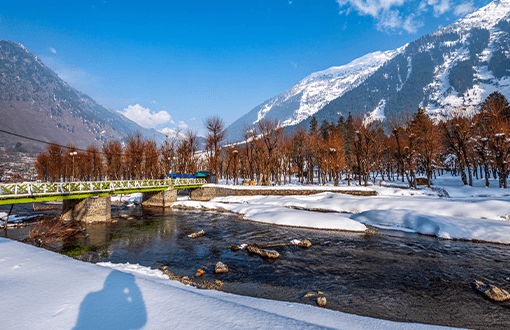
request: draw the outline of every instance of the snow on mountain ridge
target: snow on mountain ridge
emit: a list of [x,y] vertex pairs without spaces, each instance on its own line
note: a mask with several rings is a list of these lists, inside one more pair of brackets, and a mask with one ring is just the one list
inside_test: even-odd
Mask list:
[[496,0],[454,23],[433,33],[436,36],[452,31],[461,32],[470,30],[474,28],[480,28],[488,30],[490,35],[487,47],[477,56],[480,64],[473,66],[474,72],[474,83],[472,87],[463,93],[457,93],[448,80],[450,72],[456,64],[470,59],[467,38],[471,35],[462,33],[462,38],[450,43],[454,46],[464,44],[457,51],[445,56],[445,62],[436,68],[434,82],[426,86],[430,91],[435,104],[429,104],[426,108],[429,114],[446,116],[453,108],[465,107],[468,113],[477,111],[477,106],[491,93],[495,91],[501,92],[505,95],[510,95],[510,78],[497,79],[488,67],[489,63],[494,52],[501,43],[501,39],[506,34],[496,26],[502,19],[510,19],[510,0]]
[[[460,27],[461,28],[466,28],[466,27],[470,29],[474,27],[491,28],[495,26],[499,21],[509,15],[510,9],[510,0],[494,0],[487,5],[472,13],[467,15],[455,23],[448,26],[446,28],[456,29]],[[436,32],[441,32],[442,28]]]
[[386,62],[405,49],[407,45],[395,50],[391,50],[384,52],[379,51],[368,54],[349,63],[342,66],[332,67],[325,70],[313,73],[306,77],[286,92],[272,99],[262,106],[257,115],[257,120],[251,124],[255,124],[266,116],[274,107],[283,105],[291,99],[295,97],[299,97],[299,107],[294,110],[290,117],[286,118],[278,118],[282,123],[283,126],[295,125],[311,116],[322,108],[332,100],[341,96],[351,89],[356,87]]

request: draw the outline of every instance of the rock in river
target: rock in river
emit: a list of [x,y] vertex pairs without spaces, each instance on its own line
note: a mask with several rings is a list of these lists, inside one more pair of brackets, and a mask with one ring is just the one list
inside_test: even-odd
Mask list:
[[325,307],[326,305],[326,297],[320,297],[318,298],[317,299],[317,305],[320,307]]
[[189,235],[188,236],[188,237],[193,238],[201,237],[201,236],[205,235],[205,232],[202,230],[196,233],[193,233]]
[[506,291],[492,285],[487,285],[481,281],[475,280],[475,285],[477,290],[492,300],[500,302],[505,301],[510,299],[510,294]]
[[224,264],[222,262],[218,262],[215,267],[215,273],[218,274],[223,273],[227,273],[228,271],[228,267]]
[[252,253],[260,255],[262,257],[266,258],[275,259],[279,257],[280,256],[278,252],[273,250],[269,250],[257,248],[252,246],[248,246],[247,248],[250,253]]

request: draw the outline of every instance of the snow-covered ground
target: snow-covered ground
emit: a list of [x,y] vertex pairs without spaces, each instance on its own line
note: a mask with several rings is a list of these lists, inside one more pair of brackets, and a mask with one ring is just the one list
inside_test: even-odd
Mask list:
[[[475,180],[473,187],[463,185],[459,177],[443,176],[434,180],[434,189],[423,188],[417,189],[402,189],[407,185],[396,182],[377,182],[369,187],[377,192],[377,196],[367,197],[333,193],[323,193],[307,196],[234,196],[213,198],[210,202],[182,201],[173,204],[179,206],[224,210],[241,214],[247,219],[271,224],[304,227],[357,231],[367,230],[365,224],[380,228],[413,232],[449,239],[477,240],[510,244],[510,190],[495,188],[485,188],[485,180]],[[497,187],[497,180],[491,180],[491,187]],[[335,213],[320,213],[311,211],[332,211]],[[296,189],[303,189],[305,186],[297,186]],[[368,189],[363,186],[358,189]]]
[[0,328],[5,329],[190,329],[195,328],[218,329],[317,329],[321,328],[340,329],[446,329],[442,327],[408,323],[397,323],[343,313],[307,305],[240,296],[222,292],[196,289],[168,279],[159,271],[136,265],[103,263],[98,265],[79,261],[49,251],[6,239],[0,237],[0,295],[1,299]]

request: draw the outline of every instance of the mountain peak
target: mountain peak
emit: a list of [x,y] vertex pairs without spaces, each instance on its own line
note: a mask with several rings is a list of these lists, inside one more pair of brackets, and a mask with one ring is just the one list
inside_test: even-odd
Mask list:
[[[141,127],[118,113],[99,104],[86,95],[76,90],[63,81],[57,74],[46,66],[32,53],[24,45],[11,41],[0,41],[0,112],[2,116],[0,123],[0,129],[41,140],[53,141],[63,144],[72,143],[79,147],[84,147],[91,144],[100,144],[109,139],[122,139],[128,134],[138,130],[148,136],[154,136],[159,143],[164,139],[164,135]],[[5,144],[19,141],[7,134],[0,134],[0,142]]]
[[510,18],[510,0],[494,0],[485,6],[472,13],[467,15],[463,18],[456,22],[446,27],[446,29],[470,29],[474,27],[478,27],[487,29],[491,29],[501,20],[505,18]]
[[231,141],[242,138],[242,130],[253,125],[263,118],[279,119],[284,126],[303,125],[310,116],[315,115],[320,122],[325,119],[335,122],[341,114],[346,116],[347,112],[360,115],[372,114],[376,118],[396,116],[403,111],[415,111],[419,106],[436,115],[443,115],[453,107],[461,107],[467,111],[474,111],[481,101],[492,92],[498,90],[510,99],[510,0],[496,0],[454,23],[395,50],[373,52],[344,65],[332,67],[309,75],[287,91],[263,103],[229,126],[227,132]]

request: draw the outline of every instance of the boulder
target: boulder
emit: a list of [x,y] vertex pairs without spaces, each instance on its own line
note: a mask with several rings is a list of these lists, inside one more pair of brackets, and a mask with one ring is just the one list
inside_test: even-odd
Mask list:
[[247,249],[250,253],[257,254],[264,258],[275,259],[279,257],[280,256],[278,252],[273,250],[269,250],[257,248],[252,246],[248,246]]
[[195,238],[200,237],[205,235],[205,232],[202,230],[196,233],[193,233],[187,236],[190,238]]
[[325,307],[326,305],[326,297],[318,297],[317,300],[317,305],[320,307]]
[[475,283],[476,289],[490,299],[499,302],[505,301],[510,299],[510,294],[506,291],[492,285],[487,285],[481,281],[475,280]]
[[227,273],[228,271],[228,267],[224,264],[222,262],[218,262],[215,267],[215,273],[218,274],[223,273]]
[[310,241],[305,239],[306,240],[299,241],[301,242],[297,244],[297,246],[302,247],[308,248],[312,245]]

